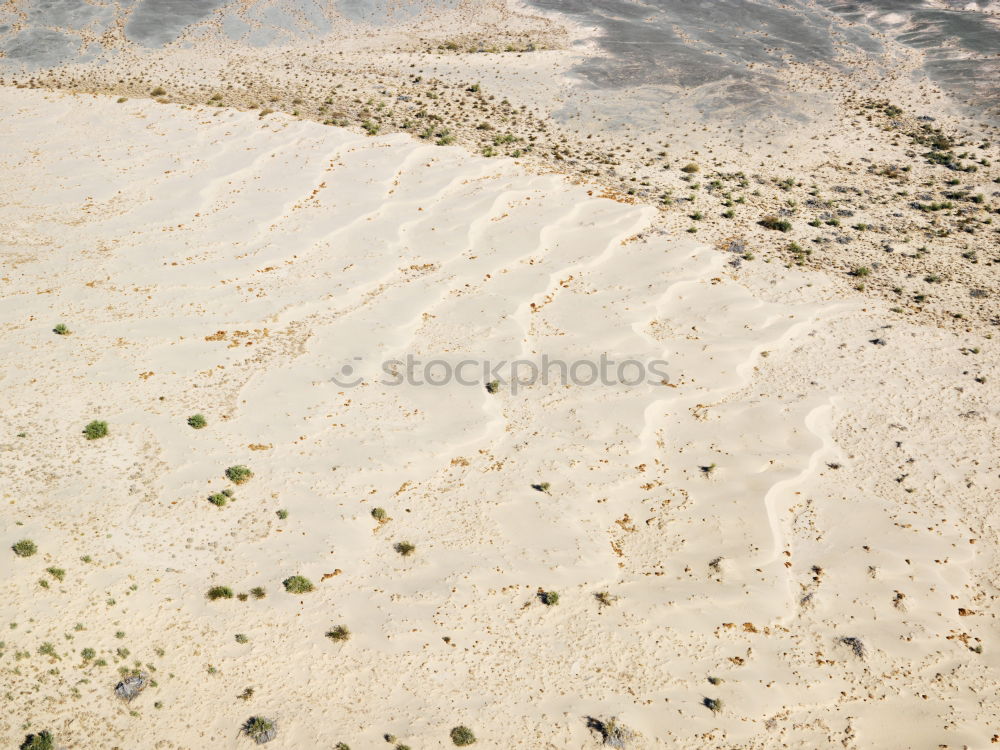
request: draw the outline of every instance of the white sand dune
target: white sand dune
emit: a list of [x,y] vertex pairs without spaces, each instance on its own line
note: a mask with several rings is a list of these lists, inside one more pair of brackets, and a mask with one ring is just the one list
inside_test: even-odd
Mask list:
[[[972,380],[996,367],[991,341],[913,326],[882,329],[881,311],[835,300],[817,278],[768,267],[738,283],[728,274],[727,254],[660,234],[649,209],[617,202],[563,179],[397,136],[373,138],[285,118],[0,88],[0,244],[3,250],[3,546],[31,537],[40,554],[5,561],[0,619],[18,624],[2,637],[3,746],[48,727],[66,748],[243,747],[239,724],[256,712],[278,721],[277,747],[383,747],[386,733],[415,748],[448,747],[450,727],[467,723],[485,747],[585,748],[599,745],[585,718],[616,716],[642,735],[635,747],[986,747],[997,708],[995,652],[971,650],[995,635],[997,436],[996,379]],[[526,384],[488,393],[479,373],[475,385],[385,385],[381,362],[410,355],[430,360],[665,360],[670,383],[596,385]],[[138,662],[158,683],[127,707],[113,697],[117,668]],[[250,465],[255,477],[222,509],[207,502],[231,464]],[[269,591],[263,600],[206,601],[212,585]],[[297,596],[283,592],[281,580],[297,572],[313,580],[317,591]],[[79,432],[93,418],[109,422],[110,436],[89,442]],[[353,631],[345,644],[323,637],[337,623]],[[66,569],[65,580],[38,585],[49,565]],[[535,594],[540,588],[560,593],[559,606],[546,607]],[[80,659],[84,647],[95,648],[105,667]],[[196,432],[184,422],[204,413],[209,426]],[[844,638],[860,638],[866,653],[858,658]],[[417,545],[407,558],[392,549],[403,540]],[[392,518],[380,526],[370,514],[378,506]],[[593,596],[604,590],[618,599],[604,607]],[[47,641],[61,658],[35,653]],[[49,333],[61,321],[72,335]]]

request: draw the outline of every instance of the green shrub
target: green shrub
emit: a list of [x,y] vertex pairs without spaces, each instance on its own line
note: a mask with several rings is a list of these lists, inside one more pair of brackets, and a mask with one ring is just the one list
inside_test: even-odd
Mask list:
[[457,726],[451,729],[450,736],[455,746],[467,746],[476,742],[476,738],[472,730],[464,726]]
[[389,518],[388,514],[385,509],[380,507],[376,507],[371,510],[371,516],[380,523],[386,522]]
[[60,568],[54,567],[48,567],[46,570],[52,577],[59,581],[63,580],[65,576],[65,570]]
[[90,440],[98,439],[108,435],[108,424],[104,421],[94,420],[85,426],[83,433],[89,441]]
[[30,557],[37,553],[37,545],[32,540],[26,539],[22,539],[12,545],[12,549],[17,556],[22,557]]
[[223,586],[214,586],[209,589],[206,595],[208,599],[213,601],[219,599],[231,599],[233,596],[233,592],[229,587]]
[[226,495],[222,493],[214,493],[208,497],[208,501],[217,507],[221,507],[226,505],[228,499]]
[[275,737],[277,732],[275,723],[271,720],[261,716],[255,716],[248,719],[241,728],[241,732],[259,744],[263,744],[269,741]]
[[405,557],[410,556],[415,550],[415,545],[404,541],[405,542],[400,542],[394,545],[394,548],[396,552]]
[[788,232],[792,227],[791,223],[787,220],[778,217],[773,215],[769,215],[762,218],[758,223],[765,228],[783,232]]
[[295,575],[283,580],[283,586],[288,593],[299,594],[310,592],[314,590],[314,586],[310,580],[300,575]]
[[71,333],[70,329],[63,323],[59,323],[53,328],[53,332],[59,335],[67,335]]
[[539,591],[538,595],[540,600],[547,606],[553,606],[558,604],[560,598],[558,593],[554,591]]
[[207,420],[203,415],[199,414],[191,415],[187,420],[187,424],[191,427],[195,429],[200,429],[204,428],[207,424]]
[[339,625],[330,630],[325,635],[332,640],[340,642],[348,640],[351,635],[351,633],[348,627],[343,625]]
[[257,599],[264,599],[266,596],[266,590],[262,587],[255,587],[250,590],[250,595]]
[[700,168],[697,164],[693,163],[689,163],[680,169],[681,171],[688,174],[693,174],[699,172]]
[[18,750],[54,750],[55,746],[53,737],[51,733],[47,731],[43,731],[36,734],[28,734],[20,746]]
[[250,480],[254,475],[250,469],[244,465],[235,465],[228,467],[225,471],[226,477],[235,484],[240,485]]

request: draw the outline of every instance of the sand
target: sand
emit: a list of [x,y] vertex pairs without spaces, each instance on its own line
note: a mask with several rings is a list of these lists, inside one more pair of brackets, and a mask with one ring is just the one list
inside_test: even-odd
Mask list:
[[[470,726],[482,747],[589,748],[601,745],[587,718],[617,719],[636,733],[628,747],[979,748],[996,741],[997,432],[997,346],[989,331],[937,327],[906,318],[820,274],[739,258],[659,225],[658,210],[554,174],[397,134],[367,134],[287,116],[0,87],[0,230],[3,247],[3,569],[0,736],[7,747],[44,728],[65,748],[189,748],[250,746],[238,729],[253,714],[277,722],[276,747],[449,747],[452,726]],[[428,359],[665,360],[668,376],[638,385],[508,384],[385,385],[381,362],[408,355]],[[128,705],[115,698],[114,685],[130,670],[145,671],[154,683]],[[208,600],[213,585],[267,596]],[[253,479],[236,486],[223,473],[234,464],[250,467]],[[107,421],[109,435],[90,441],[80,432],[92,420]],[[22,538],[36,542],[38,554],[20,558],[7,548]],[[288,594],[282,581],[306,575],[315,590]],[[234,493],[220,508],[207,499],[227,487]],[[347,641],[325,636],[339,624],[351,630]]]
[[[455,144],[490,158],[512,157],[527,170],[540,173],[556,171],[601,188],[616,199],[656,208],[655,226],[724,250],[738,237],[745,245],[742,262],[819,270],[834,279],[840,292],[885,303],[894,322],[915,322],[963,332],[994,333],[1000,318],[1000,296],[995,293],[1000,135],[996,113],[975,112],[926,77],[923,54],[878,31],[868,42],[882,46],[879,54],[863,54],[845,39],[858,31],[829,13],[831,57],[808,62],[786,59],[736,65],[764,92],[745,91],[736,80],[686,86],[624,78],[619,85],[596,87],[580,71],[603,54],[598,30],[535,11],[511,0],[472,0],[377,27],[335,17],[327,31],[272,32],[263,46],[259,37],[271,23],[261,5],[224,7],[162,49],[148,49],[129,41],[122,33],[123,18],[101,35],[83,35],[99,57],[50,69],[0,72],[0,84],[94,93],[270,114],[275,111],[363,134],[404,132],[429,144]],[[748,50],[768,42],[756,30],[745,40]],[[788,223],[781,232],[761,226],[768,216]],[[233,37],[233,23],[246,32]]]
[[[857,57],[842,43],[827,63],[753,66],[773,87],[763,115],[739,108],[724,86],[588,85],[578,66],[600,53],[597,32],[510,2],[479,0],[374,28],[323,12],[294,21],[309,32],[275,31],[286,6],[225,6],[164,49],[144,49],[125,37],[130,11],[79,32],[94,60],[0,78],[0,247],[2,262],[0,604],[0,745],[17,747],[29,732],[51,731],[60,749],[252,747],[239,728],[254,715],[276,723],[275,748],[446,748],[456,725],[471,727],[479,747],[598,748],[618,722],[630,748],[982,748],[997,743],[998,454],[997,131],[923,76],[921,55],[886,38],[881,57]],[[150,684],[128,704],[114,695],[122,678],[142,673]],[[543,358],[556,361],[549,382],[529,378]],[[588,381],[601,359],[614,361],[603,384]],[[288,593],[283,582],[300,575],[314,590]],[[88,441],[84,427],[104,420],[109,434]],[[420,360],[409,382],[395,383],[408,358]],[[760,226],[766,215],[790,222],[786,232]],[[241,485],[225,476],[236,465],[253,472]],[[14,553],[20,539],[36,543],[32,556]],[[561,383],[558,362],[579,376]]]

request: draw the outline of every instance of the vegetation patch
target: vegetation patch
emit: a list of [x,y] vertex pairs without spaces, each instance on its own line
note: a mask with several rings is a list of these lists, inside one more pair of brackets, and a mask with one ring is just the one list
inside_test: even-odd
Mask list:
[[109,431],[107,422],[98,420],[94,420],[85,426],[83,433],[88,440],[94,440],[107,436]]
[[254,475],[252,471],[245,465],[236,465],[228,467],[225,471],[226,477],[235,484],[240,485],[245,483],[251,479]]
[[37,553],[37,546],[31,539],[22,539],[12,545],[12,549],[17,556],[22,557],[30,557]]
[[210,588],[206,594],[207,598],[212,601],[220,599],[231,599],[233,596],[233,592],[230,587],[222,586],[215,586]]
[[303,576],[299,575],[293,575],[283,581],[283,585],[286,591],[290,593],[297,594],[307,593],[313,591],[315,587],[311,581]]

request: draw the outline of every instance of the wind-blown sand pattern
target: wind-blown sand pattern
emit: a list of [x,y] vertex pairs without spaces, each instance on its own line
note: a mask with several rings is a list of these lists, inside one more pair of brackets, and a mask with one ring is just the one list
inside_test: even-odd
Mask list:
[[[607,199],[595,188],[398,135],[373,137],[286,117],[0,88],[3,247],[4,547],[31,537],[39,553],[4,562],[0,667],[7,709],[0,719],[4,747],[47,727],[67,749],[245,747],[237,729],[251,714],[271,717],[280,731],[272,747],[385,747],[384,734],[415,748],[450,747],[449,728],[468,724],[484,747],[589,748],[600,744],[586,717],[617,718],[639,735],[630,747],[987,747],[996,737],[997,458],[996,355],[989,337],[890,321],[881,302],[846,298],[821,277],[764,265],[733,279],[726,254],[655,229],[652,208]],[[665,359],[670,381],[636,386],[528,385],[517,387],[383,385],[379,362],[407,355],[429,358]],[[113,694],[119,668],[142,668],[155,683],[127,705]],[[267,590],[266,598],[207,600],[211,586]],[[299,573],[316,584],[312,593],[286,594],[281,581]],[[88,442],[79,432],[93,419],[108,421],[109,436]],[[253,479],[236,487],[222,473],[237,463],[251,467]],[[220,508],[206,499],[228,486],[235,495]],[[346,642],[324,637],[339,623],[352,631]],[[538,590],[558,592],[559,605],[545,606]],[[185,424],[197,412],[208,420],[203,430]],[[332,380],[362,377],[356,388]]]

